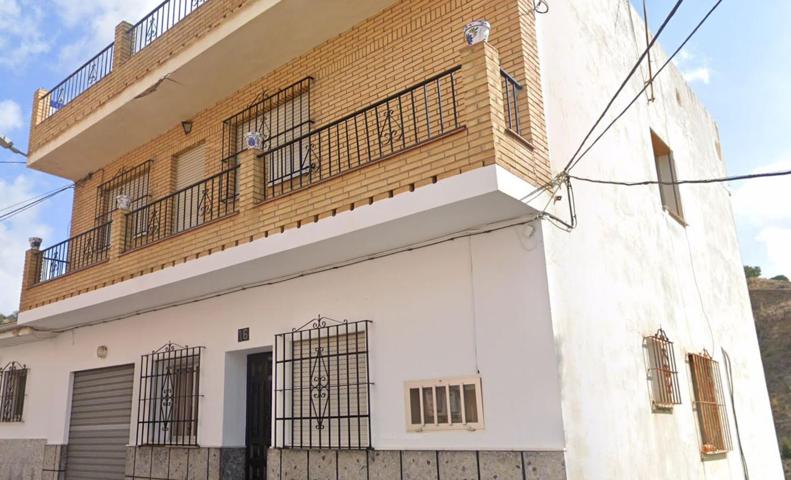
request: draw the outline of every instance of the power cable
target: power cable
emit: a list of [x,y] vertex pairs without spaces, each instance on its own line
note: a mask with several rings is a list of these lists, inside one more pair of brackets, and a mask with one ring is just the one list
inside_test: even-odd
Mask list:
[[701,184],[721,183],[726,182],[761,178],[785,176],[791,175],[791,170],[782,171],[761,173],[740,175],[718,178],[670,181],[650,180],[631,182],[595,179],[570,175],[567,178],[590,183],[624,186],[664,185]]
[[0,161],[0,164],[27,164],[27,162],[21,161]]
[[627,105],[607,126],[602,133],[598,135],[591,145],[584,150],[577,158],[569,163],[564,171],[568,172],[580,162],[610,129],[637,101],[649,87],[660,73],[665,69],[698,31],[724,0],[718,0],[681,44],[648,81],[633,99]]
[[[634,73],[638,70],[644,59],[648,56],[651,49],[680,7],[684,0],[677,0],[677,1],[646,48],[639,57],[610,100],[582,141],[563,170],[565,172],[569,171],[576,158],[580,153],[592,135],[620,94],[628,84]],[[646,88],[653,81],[653,76],[646,84]]]
[[23,204],[1,215],[0,216],[0,222],[8,220],[21,213],[34,207],[66,190],[73,188],[73,185],[68,185],[50,193]]
[[0,207],[0,213],[6,211],[23,204],[34,201],[40,198],[51,194],[56,192],[63,187],[59,187],[59,188],[28,199],[12,204],[8,205],[4,207]]

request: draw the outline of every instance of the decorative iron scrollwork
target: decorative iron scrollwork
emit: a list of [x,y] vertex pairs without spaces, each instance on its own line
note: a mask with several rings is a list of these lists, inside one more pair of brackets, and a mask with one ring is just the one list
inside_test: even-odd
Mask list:
[[384,117],[377,127],[379,142],[383,145],[389,145],[401,139],[403,133],[403,129],[401,124],[395,116],[395,113],[392,109],[388,108]]

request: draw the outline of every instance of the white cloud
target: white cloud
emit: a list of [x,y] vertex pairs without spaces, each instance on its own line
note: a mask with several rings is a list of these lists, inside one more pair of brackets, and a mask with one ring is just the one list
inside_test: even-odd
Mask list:
[[158,5],[162,0],[102,0],[86,1],[64,0],[52,0],[60,21],[68,27],[79,29],[77,39],[63,46],[59,52],[58,57],[61,64],[66,68],[80,64],[97,53],[101,49],[113,41],[115,26],[122,21],[134,23]]
[[2,53],[0,57],[0,67],[6,67],[10,69],[19,69],[37,55],[49,51],[50,46],[43,29],[44,11],[40,5],[34,5],[27,1],[22,7],[17,0],[0,0],[0,49]]
[[8,133],[23,126],[22,110],[19,104],[12,100],[0,100],[0,135]]
[[711,70],[707,67],[700,67],[689,70],[683,70],[682,75],[686,82],[690,83],[694,83],[699,81],[707,85],[710,83],[711,75]]
[[[733,206],[738,223],[753,233],[755,242],[763,248],[770,263],[762,266],[764,273],[771,275],[782,274],[791,275],[791,203],[791,176],[746,180],[733,189]],[[756,169],[753,173],[791,170],[791,160],[781,160]]]
[[[51,235],[51,229],[40,221],[38,208],[33,208],[4,222],[0,223],[0,283],[3,287],[0,291],[0,313],[6,314],[18,309],[25,252],[28,247],[27,239],[31,236],[40,236],[46,239]],[[36,195],[32,181],[26,175],[20,175],[11,182],[0,180],[0,208],[23,201]]]
[[770,227],[760,231],[756,238],[765,245],[770,263],[769,268],[764,268],[764,275],[769,277],[782,274],[788,277],[791,276],[791,228],[782,228]]
[[709,68],[707,59],[698,59],[697,55],[686,49],[682,49],[674,59],[674,63],[681,72],[686,82],[691,83],[700,82],[706,85],[710,83],[713,71]]

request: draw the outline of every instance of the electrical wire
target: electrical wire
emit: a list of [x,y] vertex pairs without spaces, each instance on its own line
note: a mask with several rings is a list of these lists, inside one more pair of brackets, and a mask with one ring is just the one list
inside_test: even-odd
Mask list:
[[21,161],[0,161],[0,164],[27,164],[27,162]]
[[8,205],[4,207],[0,207],[0,213],[11,209],[17,206],[21,205],[25,203],[31,202],[42,197],[53,193],[57,191],[63,187],[58,187],[60,188],[45,193],[38,196],[23,200],[13,204]]
[[568,178],[580,181],[591,183],[612,185],[625,186],[662,185],[704,184],[719,183],[752,179],[784,176],[791,175],[791,170],[770,172],[751,174],[739,175],[727,177],[703,179],[667,181],[650,180],[631,182],[608,180],[594,179],[572,175],[568,175]]
[[534,9],[535,13],[540,14],[545,14],[549,12],[549,5],[548,0],[535,0],[534,5]]
[[[639,68],[643,61],[649,54],[650,50],[654,45],[672,18],[674,17],[684,0],[677,0],[677,1],[646,48],[641,54],[631,69],[605,107],[576,150],[563,170],[564,172],[568,172],[585,145],[604,118],[620,94],[626,87],[634,74]],[[652,81],[653,77],[646,83],[646,88]]]
[[736,413],[732,366],[729,354],[724,348],[720,348],[723,355],[724,364],[728,381],[728,388],[731,401],[731,408],[734,419],[737,441],[739,447],[742,466],[745,480],[749,480],[750,477],[747,462],[742,443],[739,426],[738,417]]
[[590,151],[610,129],[638,100],[649,87],[660,73],[665,69],[692,38],[720,5],[723,0],[718,0],[679,46],[648,81],[633,99],[627,105],[607,126],[596,138],[591,145],[584,150],[577,158],[569,163],[564,171],[567,172],[576,166]]
[[65,191],[74,187],[73,183],[72,185],[67,185],[45,195],[30,200],[20,205],[15,208],[11,207],[7,207],[6,209],[13,208],[12,210],[8,211],[0,216],[0,222],[8,220],[20,214]]

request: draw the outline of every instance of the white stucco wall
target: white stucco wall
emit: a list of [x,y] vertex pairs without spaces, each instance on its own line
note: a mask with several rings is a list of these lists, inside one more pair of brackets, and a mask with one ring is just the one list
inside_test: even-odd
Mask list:
[[[579,227],[570,234],[545,226],[550,299],[560,364],[569,479],[649,478],[654,479],[744,478],[730,398],[726,399],[734,449],[725,458],[701,461],[686,353],[708,350],[721,365],[726,397],[728,388],[721,349],[727,350],[733,362],[733,387],[742,443],[751,478],[780,479],[782,474],[762,366],[740,258],[728,191],[722,184],[680,186],[687,229],[662,210],[657,186],[619,187],[574,182]],[[552,3],[550,13],[539,17],[539,42],[553,172],[560,172],[645,45],[641,22],[626,0],[576,0]],[[652,128],[673,150],[679,179],[718,177],[727,171],[717,152],[717,127],[674,67],[662,73],[656,86],[656,102],[642,98],[573,172],[579,176],[628,181],[657,179],[649,134]],[[652,414],[641,337],[654,333],[661,325],[675,343],[682,401],[670,414]],[[641,88],[648,69],[642,69],[613,110],[614,114]],[[660,65],[666,57],[657,53],[653,60]],[[565,203],[556,212],[566,216]]]
[[[23,424],[0,424],[0,438],[46,438],[49,443],[67,443],[68,431],[70,373],[80,370],[135,362],[139,373],[140,357],[170,340],[182,344],[206,346],[202,361],[199,442],[202,446],[244,446],[245,353],[271,348],[275,334],[292,330],[320,313],[337,319],[370,319],[373,446],[378,449],[477,449],[558,450],[564,448],[557,365],[550,320],[541,230],[527,226],[513,226],[499,231],[451,241],[281,283],[64,333],[56,338],[0,350],[0,364],[12,359],[29,365],[30,371]],[[478,368],[482,377],[485,430],[477,431],[406,433],[403,381],[474,375]],[[237,344],[237,328],[250,327],[251,341]],[[104,361],[96,358],[96,346],[107,345],[110,354]]]

